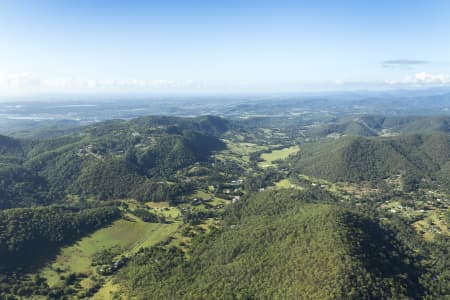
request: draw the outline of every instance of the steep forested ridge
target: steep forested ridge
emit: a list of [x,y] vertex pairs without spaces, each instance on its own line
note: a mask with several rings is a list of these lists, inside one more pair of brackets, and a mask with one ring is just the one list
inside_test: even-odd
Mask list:
[[383,138],[348,137],[303,145],[303,152],[294,159],[294,164],[297,171],[306,174],[328,179],[334,181],[349,181],[353,182],[366,181],[376,182],[394,175],[414,176],[418,181],[422,179],[438,179],[442,177],[441,173],[445,171],[450,161],[450,138],[448,134],[435,134],[427,135],[411,135]]

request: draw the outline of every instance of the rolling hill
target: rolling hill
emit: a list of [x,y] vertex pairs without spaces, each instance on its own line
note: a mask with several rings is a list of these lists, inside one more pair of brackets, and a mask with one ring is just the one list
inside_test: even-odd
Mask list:
[[[75,194],[83,196],[94,196],[103,199],[130,197],[140,198],[150,193],[154,183],[169,180],[176,181],[176,175],[178,171],[195,163],[209,161],[211,152],[224,148],[225,144],[218,137],[229,129],[228,121],[217,117],[205,116],[194,118],[183,118],[154,116],[135,119],[127,121],[121,120],[106,121],[85,127],[78,132],[70,135],[40,140],[26,139],[16,139],[0,135],[0,208],[25,207],[34,204],[44,204],[62,199],[68,194]],[[179,182],[175,186],[182,189],[183,183]],[[172,185],[166,188],[173,189]],[[139,195],[134,191],[140,191]]]
[[310,133],[313,136],[342,135],[364,136],[368,137],[372,136],[385,135],[414,134],[450,133],[450,117],[446,116],[388,116],[366,115],[354,117],[346,117],[340,118],[328,124],[324,124],[311,130]]

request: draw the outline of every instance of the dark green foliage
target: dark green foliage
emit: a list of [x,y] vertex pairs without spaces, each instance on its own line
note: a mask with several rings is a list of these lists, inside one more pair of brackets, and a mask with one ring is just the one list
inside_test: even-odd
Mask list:
[[150,175],[165,176],[169,175],[178,169],[189,165],[195,162],[195,154],[193,150],[188,148],[185,140],[179,136],[165,136],[160,138],[155,146],[139,154],[137,161],[140,168],[145,172]]
[[334,202],[333,197],[315,190],[304,192],[286,191],[258,194],[231,207],[227,213],[225,228],[205,238],[197,238],[188,259],[178,250],[172,248],[167,250],[157,247],[142,251],[119,273],[119,281],[129,295],[142,299],[365,299],[412,298],[422,292],[415,267],[404,251],[403,245],[371,219],[333,205],[312,204],[322,197],[325,202]]
[[281,180],[283,175],[276,169],[271,167],[263,169],[259,174],[256,174],[248,177],[244,182],[244,186],[247,191],[257,191],[262,188],[268,186],[273,185],[275,181],[276,182],[280,180]]
[[433,179],[450,160],[450,137],[444,134],[402,136],[387,138],[346,137],[331,141],[321,142],[304,145],[303,150],[294,161],[295,168],[298,172],[334,181],[348,181],[352,182],[365,181],[378,182],[388,177],[396,175],[402,175],[407,190],[416,189],[422,178]]
[[392,130],[401,132],[406,133],[424,133],[426,134],[436,132],[450,133],[450,118],[447,116],[433,116],[429,117],[413,116],[405,116],[403,117],[378,117],[379,122],[378,125],[379,128],[389,128]]
[[17,165],[9,164],[0,164],[0,209],[5,209],[15,207],[24,207],[39,204],[46,204],[49,202],[48,189],[48,183],[44,178],[32,171]]
[[179,133],[175,126],[184,130],[196,131],[206,135],[215,136],[219,136],[229,130],[230,126],[230,122],[222,118],[215,116],[202,116],[194,118],[183,118],[163,116],[152,116],[146,117],[137,118],[129,122],[131,126],[145,127],[170,126],[169,132]]
[[158,223],[163,222],[165,221],[163,217],[159,217],[159,216],[145,209],[135,209],[132,213],[143,221],[145,222],[152,223]]
[[143,182],[143,178],[131,167],[122,159],[115,158],[104,161],[100,160],[94,161],[83,168],[80,175],[70,188],[73,193],[83,195],[93,195],[103,200],[117,198],[124,198],[137,186]]
[[399,172],[404,165],[409,163],[389,144],[378,140],[359,138],[343,138],[336,141],[309,145],[305,145],[303,153],[300,154],[300,158],[296,166],[297,170],[302,173],[328,179],[334,181],[358,181],[365,180],[369,181],[381,179]]
[[201,161],[206,160],[209,154],[213,151],[222,150],[225,148],[225,144],[220,140],[219,140],[213,136],[209,136],[195,131],[185,130],[183,132],[183,137],[188,146],[194,153],[197,160]]
[[417,191],[420,185],[420,180],[421,176],[413,171],[411,171],[404,174],[401,177],[402,190],[406,192],[410,192]]
[[327,125],[313,130],[309,133],[314,136],[326,136],[332,134],[348,135],[357,136],[367,136],[365,137],[373,136],[377,136],[378,134],[376,131],[368,126],[363,122],[357,120],[353,120],[343,123],[333,124]]
[[23,150],[22,145],[19,140],[17,140],[13,138],[1,135],[0,136],[0,155],[3,156],[18,156],[23,155]]
[[442,167],[436,175],[436,177],[438,181],[441,185],[441,187],[447,191],[450,191],[450,162],[448,163],[447,163]]
[[0,211],[0,267],[15,267],[35,262],[39,255],[47,256],[54,249],[58,246],[71,241],[87,233],[91,232],[108,224],[119,217],[120,213],[118,209],[114,207],[102,207],[82,210],[72,209],[67,209],[60,207],[45,207],[41,208],[33,208],[13,209]]
[[121,284],[134,294],[138,295],[138,299],[172,299],[173,297],[167,295],[168,289],[173,288],[174,290],[168,295],[175,295],[179,287],[175,287],[176,285],[183,286],[187,278],[178,277],[172,278],[183,271],[182,267],[185,262],[184,253],[177,248],[172,247],[167,250],[159,246],[140,250],[138,254],[119,272],[119,279]]
[[198,225],[204,222],[207,218],[211,218],[216,216],[217,215],[213,212],[208,210],[197,210],[193,211],[187,211],[183,213],[183,222],[190,225]]
[[80,176],[84,165],[90,164],[90,160],[86,161],[74,152],[70,150],[66,152],[59,153],[53,158],[45,162],[46,165],[39,169],[41,176],[47,179],[49,183],[49,193],[52,199],[61,199],[66,194],[67,188],[73,184],[76,179]]
[[362,115],[364,116],[338,119],[337,121],[330,124],[325,124],[309,131],[309,135],[314,136],[325,136],[331,134],[362,136],[374,136],[381,135],[385,131],[393,132],[403,134],[409,134],[413,133],[418,134],[428,134],[440,132],[443,133],[450,133],[450,117],[446,116],[432,116],[428,117],[420,116],[390,116]]
[[103,265],[107,265],[112,264],[115,257],[122,253],[123,250],[119,247],[117,246],[111,248],[102,250],[98,252],[93,255],[91,265],[94,266]]
[[198,161],[204,161],[208,159],[208,156],[211,151],[219,150],[224,148],[224,143],[213,137],[190,131],[184,131],[182,136],[176,135],[172,135],[160,137],[155,145],[151,148],[137,154],[137,165],[144,172],[151,176],[167,176],[173,174],[177,170],[192,164]]
[[162,201],[168,201],[171,205],[175,205],[179,203],[183,202],[183,196],[191,194],[194,190],[194,185],[190,182],[183,182],[168,183],[159,181],[155,182],[151,180],[147,180],[140,185],[135,187],[135,189],[130,192],[130,196],[142,202],[147,201],[153,201],[157,202]]

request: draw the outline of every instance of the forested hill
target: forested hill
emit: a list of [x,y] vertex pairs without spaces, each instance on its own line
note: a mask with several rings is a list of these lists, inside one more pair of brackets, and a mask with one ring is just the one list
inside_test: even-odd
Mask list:
[[319,190],[299,192],[285,191],[259,193],[230,208],[225,219],[227,226],[196,242],[188,258],[178,249],[153,248],[140,252],[119,275],[119,282],[128,296],[135,296],[139,299],[200,299],[223,298],[223,294],[232,299],[411,299],[423,292],[418,282],[418,273],[414,266],[414,260],[406,254],[407,248],[388,231],[369,218],[334,205],[334,197]]
[[446,116],[388,116],[366,115],[361,116],[343,117],[328,123],[312,128],[309,133],[313,136],[342,135],[367,136],[371,136],[399,134],[427,134],[440,132],[445,133],[450,133],[450,117]]
[[[140,198],[149,196],[149,190],[154,190],[157,182],[175,179],[177,171],[197,162],[207,161],[212,151],[222,149],[225,145],[218,137],[229,129],[229,122],[218,117],[208,116],[193,118],[183,118],[154,116],[140,118],[127,121],[117,120],[103,122],[88,126],[79,132],[70,135],[42,140],[16,139],[0,135],[0,209],[15,207],[24,207],[32,205],[46,204],[59,200],[68,194],[95,196],[101,199],[128,197]],[[184,183],[176,183],[164,188],[169,197],[171,193],[186,188]]]
[[13,138],[1,135],[0,136],[0,155],[5,156],[11,156],[20,155],[22,152],[22,148],[21,143],[17,140]]
[[305,144],[302,151],[294,160],[295,169],[302,173],[323,178],[334,181],[370,181],[375,182],[390,176],[399,175],[418,181],[425,179],[435,180],[443,185],[450,169],[450,136],[446,134],[432,134],[430,135],[412,135],[384,138],[346,137],[314,143]]

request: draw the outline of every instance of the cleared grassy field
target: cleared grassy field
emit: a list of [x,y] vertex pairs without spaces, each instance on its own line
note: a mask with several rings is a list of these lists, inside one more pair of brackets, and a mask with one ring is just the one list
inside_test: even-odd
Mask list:
[[170,206],[168,202],[146,202],[145,204],[150,208],[165,208]]
[[210,199],[212,196],[211,194],[201,190],[197,190],[193,196],[194,197],[200,198],[206,200],[206,199]]
[[300,150],[298,146],[291,146],[293,147],[289,147],[278,150],[273,150],[272,152],[268,153],[264,153],[260,156],[263,161],[259,162],[259,166],[264,168],[274,166],[274,161],[288,158],[290,154],[291,155],[296,153]]
[[283,179],[278,182],[275,183],[275,188],[278,189],[282,189],[293,188],[301,190],[304,189],[302,186],[294,184],[291,183],[289,179]]
[[247,155],[253,152],[254,152],[267,149],[267,147],[265,146],[261,146],[256,144],[250,143],[239,143],[227,142],[227,148],[231,151],[235,153]]
[[249,160],[250,153],[268,149],[267,146],[262,146],[251,143],[235,143],[230,141],[226,141],[227,149],[220,152],[216,154],[216,158],[224,161],[231,160],[236,162],[244,167],[249,163],[250,159]]
[[290,183],[289,179],[284,179],[276,183],[276,187],[279,188],[289,188],[291,187],[291,183]]
[[416,222],[412,225],[418,233],[422,235],[425,240],[433,240],[437,234],[438,235],[450,236],[449,226],[442,220],[441,215],[438,211],[431,211],[427,217],[422,220]]
[[150,224],[152,225],[156,225],[142,240],[138,241],[130,252],[134,253],[138,251],[140,248],[152,246],[164,240],[176,232],[181,222],[174,222],[170,224]]
[[50,286],[54,286],[61,282],[60,276],[76,272],[81,272],[89,274],[94,274],[96,269],[91,266],[92,256],[101,250],[110,248],[117,245],[123,249],[124,253],[137,251],[141,247],[149,246],[157,243],[163,240],[176,231],[178,224],[176,223],[169,224],[151,223],[146,223],[135,217],[129,216],[130,220],[121,219],[116,221],[110,226],[99,230],[77,242],[76,244],[63,248],[60,253],[53,262],[41,271],[41,275],[47,279]]
[[226,204],[230,202],[230,201],[216,196],[211,192],[206,192],[202,190],[198,190],[191,196],[193,197],[202,198],[200,199],[206,200],[210,199],[211,200],[207,202],[211,205]]

